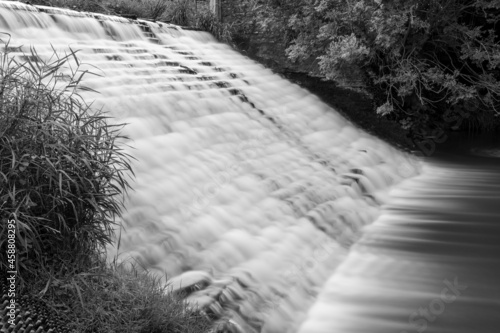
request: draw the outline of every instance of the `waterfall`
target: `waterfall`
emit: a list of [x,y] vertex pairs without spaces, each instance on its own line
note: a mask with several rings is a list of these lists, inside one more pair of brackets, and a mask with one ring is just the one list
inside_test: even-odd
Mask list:
[[199,288],[188,295],[188,300],[205,308],[219,318],[230,318],[235,327],[246,332],[296,332],[302,327],[323,327],[315,331],[327,331],[321,320],[311,323],[329,284],[366,228],[380,216],[381,208],[388,200],[389,191],[402,182],[421,173],[423,163],[359,129],[315,96],[216,40],[209,33],[190,31],[165,23],[130,20],[112,16],[0,1],[0,31],[10,33],[12,50],[20,56],[34,46],[40,58],[48,58],[56,51],[76,50],[83,70],[95,71],[99,76],[87,75],[82,84],[98,92],[81,92],[84,98],[109,112],[117,123],[128,123],[123,132],[130,137],[127,150],[136,160],[132,165],[136,175],[123,215],[120,248],[109,247],[109,256],[125,260],[132,258],[154,273],[167,275],[169,284],[175,291],[197,283]]

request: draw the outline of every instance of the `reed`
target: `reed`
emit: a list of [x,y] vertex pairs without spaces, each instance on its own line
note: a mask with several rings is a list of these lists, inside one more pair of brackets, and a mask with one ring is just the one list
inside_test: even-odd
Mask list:
[[115,219],[121,214],[123,196],[129,187],[127,176],[133,175],[127,154],[116,143],[125,138],[119,134],[123,124],[111,124],[103,111],[94,109],[81,98],[80,92],[91,89],[82,86],[82,79],[92,72],[80,70],[81,64],[73,50],[63,55],[55,53],[48,59],[43,59],[33,47],[26,53],[10,45],[7,36],[0,40],[0,218],[0,269],[9,271],[5,248],[7,244],[7,220],[16,220],[16,268],[21,278],[43,272],[60,273],[83,270],[89,266],[89,253],[99,253],[112,241]]

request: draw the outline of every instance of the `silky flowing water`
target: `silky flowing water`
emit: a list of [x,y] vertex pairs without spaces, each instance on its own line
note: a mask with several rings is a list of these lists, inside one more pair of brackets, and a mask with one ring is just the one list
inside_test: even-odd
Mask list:
[[480,163],[435,161],[423,163],[357,128],[316,97],[215,40],[208,33],[185,30],[172,25],[43,7],[35,7],[13,2],[0,2],[0,31],[10,33],[9,51],[21,57],[33,47],[39,58],[49,59],[54,49],[61,54],[75,49],[83,69],[100,75],[86,75],[82,84],[99,92],[82,92],[82,97],[109,112],[116,123],[127,123],[123,133],[130,137],[125,148],[136,159],[132,164],[136,175],[126,202],[119,242],[108,248],[109,258],[138,263],[155,274],[166,276],[171,289],[182,293],[191,304],[201,306],[214,321],[225,322],[233,332],[498,332],[500,312],[499,261],[500,232],[498,196],[500,192],[498,167],[486,156]]

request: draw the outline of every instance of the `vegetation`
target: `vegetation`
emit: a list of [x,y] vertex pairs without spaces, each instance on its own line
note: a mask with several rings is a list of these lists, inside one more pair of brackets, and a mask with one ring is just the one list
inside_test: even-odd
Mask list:
[[208,7],[198,8],[192,0],[175,0],[171,1],[157,0],[116,0],[118,1],[108,3],[108,7],[112,9],[117,13],[121,15],[125,14],[149,19],[163,21],[182,26],[191,27],[209,32],[220,41],[228,43],[232,43],[231,25],[221,23],[214,14],[209,11]]
[[191,6],[189,0],[178,0],[173,2],[167,13],[165,13],[166,19],[170,22],[177,25],[186,26],[191,25],[193,21],[195,15],[196,15]]
[[[169,292],[161,279],[145,272],[135,265],[128,265],[113,263],[106,263],[105,258],[96,257],[90,270],[76,274],[57,276],[40,274],[39,279],[32,280],[30,285],[17,297],[16,332],[50,331],[64,333],[200,333],[210,332],[213,324],[208,316],[199,310],[191,308],[177,295]],[[0,289],[2,302],[9,302],[6,285],[1,284]],[[6,311],[0,317],[0,323],[7,324]],[[0,276],[4,281],[6,272],[0,272]]]
[[233,33],[234,29],[233,24],[229,23],[221,23],[214,14],[209,11],[202,11],[195,16],[195,22],[194,26],[199,29],[209,32],[217,39],[222,42],[227,43],[233,45]]
[[500,67],[500,54],[498,22],[500,18],[500,1],[492,0],[403,1],[399,0],[382,1],[364,0],[321,0],[317,1],[301,1],[300,9],[290,16],[288,26],[295,36],[286,53],[292,59],[303,59],[315,55],[319,61],[320,72],[326,77],[347,86],[360,79],[375,97],[377,113],[399,121],[402,126],[416,132],[424,128],[444,125],[448,119],[456,117],[469,118],[469,125],[475,121],[483,129],[488,128],[500,114]]
[[164,20],[166,11],[172,5],[172,1],[156,0],[117,0],[105,2],[105,7],[114,14],[125,15],[146,19],[153,20]]
[[[39,327],[53,327],[62,332],[159,332],[207,332],[211,322],[200,311],[189,309],[182,299],[166,292],[161,280],[132,265],[106,264],[104,247],[112,241],[115,219],[121,214],[122,204],[121,199],[129,188],[127,177],[133,175],[128,156],[117,144],[125,138],[120,135],[121,125],[111,125],[103,111],[92,109],[78,94],[83,90],[89,90],[80,84],[84,76],[93,74],[83,70],[75,52],[71,50],[63,56],[54,53],[50,59],[42,59],[33,48],[27,53],[3,40],[0,53],[0,274],[5,281],[5,271],[17,270],[17,290],[22,318],[17,316],[16,329],[32,320]],[[16,260],[7,257],[7,220],[16,220]]]
[[55,308],[60,318],[66,325],[68,332],[81,333],[119,333],[124,332],[133,333],[198,333],[210,331],[211,321],[200,311],[188,309],[187,304],[180,298],[168,292],[161,279],[145,272],[139,267],[132,265],[127,266],[114,262],[108,265],[103,258],[96,258],[94,262],[94,268],[77,274],[56,278],[46,276],[41,280],[50,282],[48,284],[38,283],[31,287],[31,295],[42,291],[42,299],[46,306]]
[[[10,55],[13,48],[5,41],[0,57],[0,190],[0,216],[1,220],[12,219],[17,220],[17,269],[24,275],[38,270],[67,269],[71,267],[85,267],[89,252],[94,252],[111,242],[114,219],[122,211],[119,199],[129,186],[124,176],[125,172],[131,172],[126,153],[116,146],[121,125],[111,125],[106,122],[106,117],[100,110],[93,110],[79,97],[80,82],[86,73],[79,70],[79,63],[73,51],[62,57],[55,54],[47,61],[41,59],[34,49],[18,58]],[[0,228],[2,249],[6,244],[6,223],[1,223]],[[0,251],[0,268],[6,271],[5,251]],[[70,60],[77,65],[71,70]]]
[[83,1],[79,0],[28,0],[27,3],[34,5],[39,5],[66,8],[79,11],[100,12],[106,11],[103,1],[97,0],[87,0]]
[[174,1],[156,0],[106,0],[104,1],[98,0],[31,0],[28,2],[33,5],[40,5],[56,7],[74,9],[72,10],[95,12],[107,14],[115,14],[154,20],[160,20],[165,18],[164,15],[167,9],[180,0],[173,2]]
[[[417,137],[424,132],[441,127],[457,129],[461,126],[482,130],[488,130],[500,124],[499,83],[500,38],[499,33],[500,1],[496,0],[319,0],[247,0],[234,7],[240,15],[233,15],[230,19],[238,23],[232,36],[239,40],[258,32],[257,43],[276,32],[280,33],[288,59],[295,64],[295,68],[306,69],[313,75],[319,75],[344,87],[357,89],[361,88],[373,97],[374,109],[378,114],[398,123]],[[275,58],[280,58],[277,51]]]

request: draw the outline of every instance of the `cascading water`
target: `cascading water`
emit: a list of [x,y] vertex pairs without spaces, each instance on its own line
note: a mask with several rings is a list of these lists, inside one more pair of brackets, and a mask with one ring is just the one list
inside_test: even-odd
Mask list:
[[[371,244],[412,241],[412,231],[426,234],[425,230],[410,229],[409,234],[399,234],[400,222],[412,218],[385,212],[356,245],[362,230],[378,218],[390,190],[405,180],[420,175],[422,166],[420,162],[358,129],[313,95],[214,40],[209,34],[184,30],[176,26],[45,7],[35,7],[13,2],[0,2],[0,28],[12,36],[10,43],[13,52],[28,51],[32,45],[40,57],[49,57],[53,51],[77,50],[82,66],[101,75],[85,77],[84,84],[100,93],[85,92],[83,97],[108,111],[119,123],[126,122],[125,132],[131,139],[129,153],[137,159],[133,164],[136,177],[126,203],[120,249],[109,248],[110,257],[133,258],[152,271],[167,276],[172,289],[186,289],[188,300],[203,307],[217,318],[230,318],[234,329],[249,332],[387,332],[407,328],[405,319],[395,325],[393,317],[412,312],[408,298],[425,297],[429,284],[411,278],[412,269],[433,269],[432,264],[411,263],[412,258],[389,248],[384,252],[366,250]],[[440,195],[432,191],[433,185],[420,189],[418,184],[404,183],[409,194],[415,187],[416,206],[423,195]],[[400,269],[405,275],[383,280]],[[415,288],[405,294],[401,291],[404,286]],[[372,304],[371,312],[362,304]],[[377,308],[378,298],[385,307]],[[379,281],[393,284],[392,289]],[[451,274],[441,279],[454,279]]]

